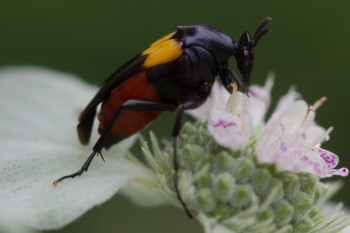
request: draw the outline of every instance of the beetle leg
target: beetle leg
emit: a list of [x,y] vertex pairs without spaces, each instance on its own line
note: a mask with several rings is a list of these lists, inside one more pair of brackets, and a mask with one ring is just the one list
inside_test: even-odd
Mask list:
[[177,114],[176,120],[174,125],[172,133],[173,141],[173,164],[175,173],[174,176],[174,181],[175,191],[178,199],[184,208],[187,214],[191,219],[194,217],[192,213],[189,210],[186,204],[183,200],[179,190],[178,181],[178,174],[179,166],[177,158],[177,141],[181,128],[184,111],[187,110],[195,109],[204,104],[207,99],[208,95],[206,94],[205,94],[191,101],[186,102],[181,105],[179,110]]
[[[73,178],[81,175],[85,171],[87,171],[92,161],[96,154],[100,154],[105,142],[106,138],[113,126],[118,117],[123,110],[140,111],[175,111],[178,106],[174,104],[165,103],[161,102],[156,102],[137,100],[127,100],[113,115],[111,121],[108,126],[104,131],[96,143],[93,148],[93,152],[88,158],[81,168],[81,169],[76,172],[69,175],[64,176],[54,181],[52,185],[56,185],[63,180],[69,178]],[[183,200],[179,191],[178,182],[178,172],[179,168],[178,164],[176,148],[177,148],[177,139],[179,135],[181,127],[184,110],[194,109],[202,105],[207,99],[207,92],[205,95],[201,96],[194,100],[186,102],[181,105],[178,113],[176,119],[172,133],[173,141],[174,155],[173,162],[175,173],[174,177],[174,181],[175,191],[178,199],[183,206],[187,214],[190,218],[194,218],[192,214],[189,210],[186,204]]]
[[228,75],[228,64],[221,64],[220,68],[219,69],[219,76],[222,84],[225,88],[227,91],[231,93],[232,91],[231,89],[230,91],[229,85],[234,82],[234,81],[231,76]]
[[95,156],[97,152],[94,151],[88,158],[83,165],[81,169],[76,172],[69,175],[64,176],[52,182],[54,183],[51,183],[55,186],[60,182],[65,179],[69,178],[73,178],[77,176],[80,176],[85,170],[86,172],[91,162]]
[[236,73],[229,67],[227,68],[228,72],[228,76],[229,74],[236,83],[237,83],[238,87],[238,88],[242,88],[243,92],[248,96],[249,96],[247,87]]
[[243,90],[244,93],[248,95],[247,85],[243,82],[239,76],[226,64],[223,64],[220,68],[219,72],[219,76],[223,85],[228,92],[232,93],[232,83],[235,82],[240,90]]
[[93,159],[97,154],[101,154],[101,152],[105,144],[106,139],[115,122],[120,114],[123,110],[140,111],[175,111],[178,105],[168,103],[136,100],[128,100],[114,113],[110,122],[107,128],[103,132],[98,140],[94,145],[92,154],[90,155],[81,168],[81,169],[76,172],[69,175],[64,176],[54,181],[52,185],[56,185],[63,180],[69,178],[73,178],[80,175],[85,171],[87,171]]

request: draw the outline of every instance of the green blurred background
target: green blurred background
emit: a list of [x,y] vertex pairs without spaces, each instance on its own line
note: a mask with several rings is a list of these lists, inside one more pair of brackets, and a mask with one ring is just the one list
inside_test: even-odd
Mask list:
[[[274,31],[260,42],[258,47],[252,82],[262,84],[270,70],[276,73],[276,83],[272,95],[276,98],[286,92],[291,84],[295,84],[308,102],[312,103],[324,94],[330,99],[318,112],[317,121],[325,127],[334,126],[335,130],[324,147],[341,156],[341,166],[350,167],[349,122],[350,51],[349,42],[350,2],[317,0],[300,1],[248,0],[242,1],[232,0],[210,1],[206,0],[186,1],[138,1],[134,0],[122,1],[34,0],[19,1],[15,0],[0,0],[0,66],[25,64],[48,67],[76,74],[90,82],[98,84],[102,81],[119,65],[161,36],[175,30],[175,25],[196,24],[209,24],[219,28],[237,39],[244,30],[252,32],[260,21],[267,16],[271,16],[274,20],[270,27]],[[111,200],[89,212],[79,220],[57,232],[124,232],[201,232],[200,226],[194,221],[190,221],[182,210],[171,207],[163,207],[146,209],[135,206],[124,197],[116,196]],[[169,113],[165,115],[151,127],[159,136],[168,136],[171,130],[168,126],[175,117]],[[350,179],[348,178],[343,189],[335,198],[344,201],[349,207]]]

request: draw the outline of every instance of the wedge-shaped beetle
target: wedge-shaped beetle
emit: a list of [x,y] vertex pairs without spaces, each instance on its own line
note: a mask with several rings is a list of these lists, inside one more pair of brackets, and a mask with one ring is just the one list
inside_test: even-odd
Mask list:
[[[77,172],[60,178],[52,183],[56,185],[64,179],[79,176],[88,169],[95,155],[99,154],[103,158],[101,152],[103,148],[108,149],[113,145],[143,129],[153,121],[164,111],[172,112],[179,109],[172,133],[173,138],[174,154],[173,160],[175,173],[174,184],[177,197],[184,207],[188,215],[192,216],[181,196],[178,189],[178,165],[176,153],[176,143],[180,130],[184,111],[197,108],[206,101],[211,91],[212,86],[217,76],[229,92],[234,81],[242,91],[247,93],[254,60],[255,48],[262,36],[270,31],[265,28],[272,18],[266,18],[259,24],[252,38],[248,32],[244,32],[238,42],[216,28],[206,25],[178,26],[176,31],[167,35],[153,43],[148,48],[137,55],[118,69],[102,84],[100,89],[95,96],[81,113],[77,129],[80,142],[84,145],[88,144],[96,114],[97,106],[102,103],[101,109],[98,116],[100,137],[93,147],[93,151],[81,168]],[[236,60],[238,69],[241,74],[242,79],[229,67],[228,61],[233,55]]]

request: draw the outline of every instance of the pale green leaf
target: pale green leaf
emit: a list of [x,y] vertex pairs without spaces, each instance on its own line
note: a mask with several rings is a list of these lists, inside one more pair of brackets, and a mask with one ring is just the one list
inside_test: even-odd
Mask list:
[[[6,221],[10,227],[23,225],[32,228],[42,230],[59,228],[75,220],[91,208],[104,202],[109,199],[123,186],[128,182],[143,179],[151,182],[154,178],[152,173],[140,163],[135,163],[125,157],[125,152],[133,142],[134,138],[122,142],[108,151],[102,151],[106,161],[105,164],[100,157],[95,158],[88,172],[77,178],[63,181],[56,187],[52,185],[53,181],[63,175],[69,174],[78,170],[92,151],[91,147],[98,136],[96,130],[89,146],[83,147],[78,141],[76,133],[76,126],[79,113],[96,92],[97,88],[82,82],[72,75],[31,67],[18,68],[14,67],[0,70],[0,179],[0,223]],[[18,227],[18,231],[25,229]]]

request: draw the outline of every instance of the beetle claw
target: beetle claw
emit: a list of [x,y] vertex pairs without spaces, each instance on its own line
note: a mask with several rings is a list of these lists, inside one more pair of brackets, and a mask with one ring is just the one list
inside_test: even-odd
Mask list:
[[104,163],[105,161],[104,157],[101,152],[98,152],[98,154],[102,159]]

